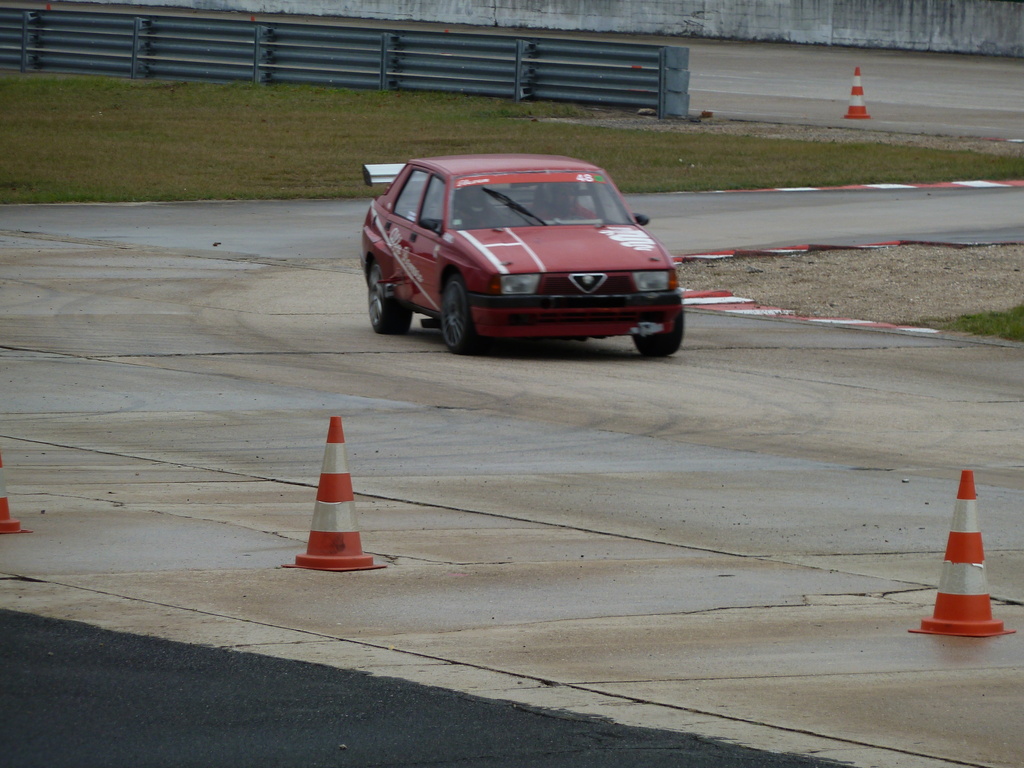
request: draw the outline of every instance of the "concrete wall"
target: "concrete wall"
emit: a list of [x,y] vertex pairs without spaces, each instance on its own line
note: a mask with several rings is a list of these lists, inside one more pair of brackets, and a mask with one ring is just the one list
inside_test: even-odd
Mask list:
[[[1024,57],[1024,3],[1001,0],[633,0],[323,0],[156,0],[159,5],[207,10],[297,14],[355,18],[391,22],[416,21],[554,30],[613,32],[832,45],[926,51],[971,53]],[[153,5],[154,0],[119,0],[120,4]]]

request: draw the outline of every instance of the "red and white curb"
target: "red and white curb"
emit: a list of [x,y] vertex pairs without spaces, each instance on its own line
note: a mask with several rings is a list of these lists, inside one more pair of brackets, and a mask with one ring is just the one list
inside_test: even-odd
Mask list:
[[972,181],[961,181],[930,183],[918,183],[912,184],[890,183],[866,184],[825,187],[799,187],[771,188],[751,190],[717,190],[701,194],[727,194],[737,192],[810,192],[856,190],[889,190],[912,189],[967,189],[1012,188],[1024,187],[1024,180],[991,181],[979,180]]
[[834,250],[878,249],[904,245],[940,245],[952,247],[969,247],[961,244],[935,243],[920,241],[906,241],[902,240],[869,244],[853,245],[834,245],[812,244],[798,245],[779,248],[745,249],[736,249],[679,255],[672,257],[677,264],[690,261],[724,259],[736,257],[775,256],[783,256],[803,253]]
[[737,315],[777,317],[787,319],[827,325],[837,325],[889,330],[897,330],[925,334],[932,334],[940,332],[934,329],[845,318],[829,318],[802,316],[791,310],[759,304],[755,300],[736,296],[729,291],[690,291],[684,289],[683,304],[688,308],[704,310],[714,310]]

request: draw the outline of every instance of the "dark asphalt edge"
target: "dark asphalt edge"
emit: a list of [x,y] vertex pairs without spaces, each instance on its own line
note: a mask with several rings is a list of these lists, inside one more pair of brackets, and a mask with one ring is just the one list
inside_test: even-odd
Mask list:
[[403,766],[598,768],[643,764],[644,768],[822,768],[841,764],[809,757],[765,752],[692,734],[617,724],[606,718],[491,699],[364,672],[222,648],[186,644],[155,637],[116,632],[77,622],[0,609],[0,753],[11,768],[102,768],[109,765],[142,768],[236,767]]

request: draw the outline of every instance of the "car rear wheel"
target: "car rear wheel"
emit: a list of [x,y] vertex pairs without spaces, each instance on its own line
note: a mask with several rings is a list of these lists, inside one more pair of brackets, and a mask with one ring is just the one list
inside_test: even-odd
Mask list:
[[404,334],[409,330],[413,313],[393,299],[387,296],[385,292],[385,286],[382,282],[382,270],[376,261],[371,267],[367,278],[368,288],[368,309],[371,325],[374,331],[379,334],[397,335]]
[[454,275],[446,282],[442,296],[441,329],[444,341],[449,350],[456,354],[475,355],[484,353],[489,345],[489,338],[477,335],[469,304],[468,295],[463,278],[459,275]]
[[633,339],[636,347],[640,354],[650,357],[663,357],[672,355],[681,347],[684,331],[684,325],[683,312],[680,312],[670,332],[644,336],[635,335]]

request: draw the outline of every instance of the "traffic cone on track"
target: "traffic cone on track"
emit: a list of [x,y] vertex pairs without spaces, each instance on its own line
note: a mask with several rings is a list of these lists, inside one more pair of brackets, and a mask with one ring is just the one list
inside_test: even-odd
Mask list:
[[1014,633],[1015,630],[1005,630],[1003,621],[993,620],[985,570],[983,545],[978,521],[973,471],[964,470],[962,474],[944,561],[933,618],[922,620],[921,628],[908,631],[918,633],[974,637],[987,637]]
[[860,67],[856,67],[853,79],[850,102],[847,113],[844,116],[845,119],[871,119],[867,111],[864,99],[864,93],[861,80],[861,72]]
[[11,518],[8,501],[5,483],[2,456],[0,456],[0,534],[23,533],[31,533],[32,531],[21,528],[20,521]]
[[349,471],[341,418],[331,417],[322,469],[306,555],[297,555],[295,564],[283,566],[316,570],[339,571],[367,570],[387,567],[374,564],[372,556],[365,554],[362,549],[360,535],[356,528],[356,513],[351,478]]

